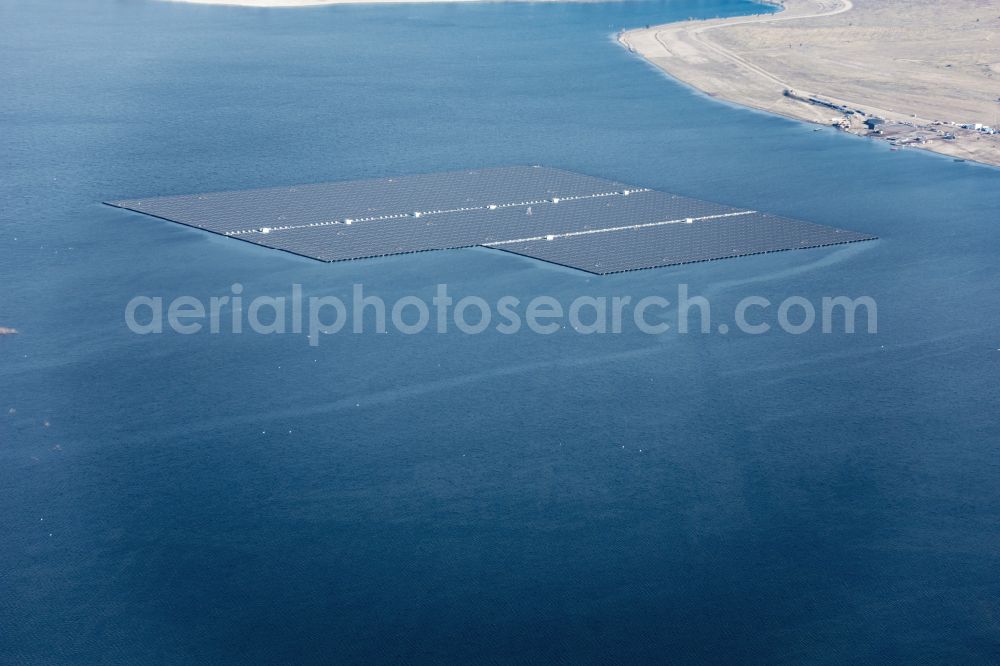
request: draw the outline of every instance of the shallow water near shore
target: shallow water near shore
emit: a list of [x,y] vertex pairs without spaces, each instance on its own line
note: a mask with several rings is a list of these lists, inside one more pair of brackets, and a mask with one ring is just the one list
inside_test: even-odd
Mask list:
[[[882,145],[714,101],[668,79],[614,43],[617,30],[670,20],[767,10],[746,2],[348,6],[273,11],[149,2],[0,2],[0,235],[0,325],[20,330],[0,342],[0,663],[229,663],[518,660],[826,662],[886,660],[988,663],[1000,655],[1000,424],[1000,267],[1000,170]],[[100,205],[103,200],[405,174],[503,164],[541,164],[876,234],[875,242],[599,277],[476,248],[327,265]],[[389,302],[411,293],[429,299],[441,282],[455,295],[535,297],[676,295],[679,283],[711,300],[713,319],[726,322],[742,297],[872,296],[878,303],[878,333],[596,335],[340,333],[311,348],[303,335],[133,335],[124,324],[124,306],[134,295],[210,298],[240,282],[245,296],[286,295],[296,282],[310,295],[349,295],[355,282]]]

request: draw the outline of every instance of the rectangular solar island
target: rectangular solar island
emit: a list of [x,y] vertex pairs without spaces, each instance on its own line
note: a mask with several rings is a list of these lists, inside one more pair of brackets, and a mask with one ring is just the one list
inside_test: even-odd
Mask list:
[[106,204],[326,262],[361,259],[416,252],[479,246],[498,249],[599,275],[786,250],[820,247],[875,239],[867,234],[740,209],[546,167],[516,166],[389,178],[115,201]]

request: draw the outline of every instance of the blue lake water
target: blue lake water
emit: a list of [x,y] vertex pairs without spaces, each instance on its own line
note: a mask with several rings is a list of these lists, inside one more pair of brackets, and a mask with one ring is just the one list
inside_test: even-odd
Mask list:
[[[559,661],[937,662],[990,663],[1000,659],[1000,266],[1000,171],[838,134],[710,100],[665,77],[614,43],[616,30],[689,17],[737,14],[761,8],[739,1],[343,7],[274,11],[143,2],[0,1],[0,324],[21,331],[0,340],[0,663],[205,663]],[[878,242],[599,277],[479,248],[327,265],[100,205],[107,199],[372,177],[492,165],[536,163],[877,234]],[[302,335],[133,335],[124,323],[125,304],[136,294],[204,297],[226,293],[238,281],[249,295],[284,295],[298,282],[308,295],[348,295],[354,283],[390,301],[410,293],[429,299],[440,282],[457,296],[673,296],[682,282],[724,319],[745,296],[870,296],[878,301],[878,334],[699,334],[543,335],[334,334],[311,348]]]

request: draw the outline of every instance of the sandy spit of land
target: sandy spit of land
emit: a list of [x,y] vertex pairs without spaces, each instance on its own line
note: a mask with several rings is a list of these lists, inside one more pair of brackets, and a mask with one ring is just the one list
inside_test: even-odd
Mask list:
[[[846,131],[887,140],[897,146],[910,146],[1000,166],[1000,134],[988,134],[988,127],[1000,127],[1000,5],[990,0],[784,0],[780,13],[676,23],[623,32],[619,42],[676,78],[714,97],[808,121],[841,126]],[[864,122],[875,117],[887,120],[873,132]],[[976,123],[987,126],[987,130],[975,129]]]

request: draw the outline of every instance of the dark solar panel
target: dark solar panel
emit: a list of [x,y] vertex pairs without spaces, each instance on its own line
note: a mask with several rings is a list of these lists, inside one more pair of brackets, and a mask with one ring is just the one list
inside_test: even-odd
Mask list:
[[626,196],[611,196],[488,210],[478,210],[382,220],[344,225],[322,226],[240,234],[240,239],[328,261],[363,258],[428,250],[457,248],[557,234],[655,222],[695,215],[712,215],[733,213],[736,209],[656,192],[640,192]]
[[298,186],[114,201],[109,204],[220,233],[268,227],[297,226],[376,217],[498,205],[591,195],[598,193],[620,191],[628,186],[620,183],[545,167],[515,166],[378,179],[312,184]]
[[630,186],[620,183],[545,167],[518,166],[402,177],[108,202],[113,205],[324,261],[356,259],[430,250],[484,245],[600,274],[766,252],[865,240],[870,236]]
[[875,239],[871,235],[755,212],[744,214],[692,222],[626,229],[595,234],[575,235],[526,242],[496,245],[499,249],[598,274],[605,274],[780,251],[826,246]]

